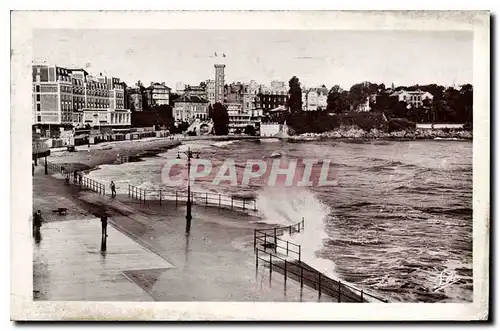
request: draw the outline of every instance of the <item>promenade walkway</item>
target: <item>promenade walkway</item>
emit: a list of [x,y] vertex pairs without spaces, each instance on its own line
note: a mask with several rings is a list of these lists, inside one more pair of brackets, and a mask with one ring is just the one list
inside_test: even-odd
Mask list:
[[[285,284],[282,276],[269,274],[269,269],[262,267],[256,268],[252,238],[255,219],[245,218],[242,214],[202,207],[194,207],[192,228],[189,237],[184,234],[185,218],[185,208],[172,206],[157,213],[153,209],[147,214],[121,198],[114,199],[87,191],[83,191],[73,185],[65,186],[62,179],[57,179],[37,169],[34,179],[34,209],[40,209],[48,222],[43,225],[41,242],[33,244],[34,255],[34,298],[45,300],[202,301],[332,301],[326,295],[318,299],[318,293],[289,279]],[[97,214],[105,210],[110,215],[106,253],[100,251],[100,222],[92,213]],[[53,214],[51,210],[62,205],[68,209],[68,214],[64,216]]]

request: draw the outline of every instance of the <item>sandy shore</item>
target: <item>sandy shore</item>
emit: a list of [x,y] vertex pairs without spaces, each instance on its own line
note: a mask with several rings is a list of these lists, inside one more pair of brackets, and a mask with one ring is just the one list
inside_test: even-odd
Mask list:
[[65,150],[59,150],[51,151],[51,155],[47,158],[49,162],[73,165],[80,170],[91,169],[103,164],[112,164],[116,162],[119,157],[142,156],[146,157],[155,155],[176,147],[181,144],[181,140],[177,139],[163,138],[150,138],[150,139],[119,141],[115,142],[103,143],[89,146],[77,146],[75,152],[69,152]]

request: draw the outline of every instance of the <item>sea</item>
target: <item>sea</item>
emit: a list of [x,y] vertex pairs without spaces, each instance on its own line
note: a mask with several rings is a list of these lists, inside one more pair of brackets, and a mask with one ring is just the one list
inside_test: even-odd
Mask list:
[[[435,140],[421,141],[302,141],[267,139],[251,141],[245,140],[216,142],[212,141],[193,141],[179,146],[181,153],[188,148],[200,152],[200,158],[209,160],[215,169],[228,160],[234,160],[239,177],[244,170],[247,160],[268,160],[278,158],[285,161],[311,159],[329,160],[329,178],[334,178],[328,186],[269,186],[266,180],[255,180],[244,186],[223,182],[216,185],[208,178],[198,179],[193,186],[192,190],[228,194],[250,194],[255,197],[259,215],[265,223],[285,225],[294,224],[304,218],[305,227],[303,232],[294,234],[290,239],[302,246],[302,260],[328,275],[395,302],[471,302],[473,290],[472,271],[472,142]],[[108,183],[113,179],[119,193],[127,194],[128,184],[147,189],[175,190],[180,188],[165,184],[164,175],[165,164],[177,157],[178,148],[160,154],[118,164],[103,165],[89,174],[91,178]]]

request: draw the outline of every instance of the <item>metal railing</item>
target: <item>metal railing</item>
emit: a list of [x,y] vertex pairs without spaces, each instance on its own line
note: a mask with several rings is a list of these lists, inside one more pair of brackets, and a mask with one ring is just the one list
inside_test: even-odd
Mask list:
[[300,284],[302,288],[305,285],[318,291],[318,296],[325,294],[333,298],[338,302],[368,302],[367,296],[378,301],[387,303],[387,300],[373,295],[344,283],[339,280],[334,280],[299,261],[290,261],[268,251],[256,247],[256,268],[261,260],[269,269],[270,276],[274,270],[283,274],[285,282],[289,278],[301,283]]
[[80,185],[82,187],[90,190],[102,195],[106,195],[105,185],[90,178],[85,176],[81,176],[81,182],[78,175],[75,179],[73,172],[68,169],[65,165],[55,164],[56,163],[51,163],[47,161],[46,163],[47,167],[47,170],[53,173],[59,173],[66,177],[69,177],[70,182],[72,182],[76,185]]
[[[365,299],[370,298],[382,302],[388,302],[388,300],[376,296],[344,283],[339,280],[334,280],[325,275],[301,261],[301,246],[290,241],[278,238],[286,233],[292,234],[303,230],[305,225],[305,221],[303,217],[300,222],[291,225],[264,229],[254,229],[254,248],[256,256],[256,268],[259,264],[259,261],[263,261],[265,266],[269,267],[270,274],[275,270],[283,274],[285,281],[289,278],[299,281],[302,288],[305,285],[318,291],[318,295],[326,294],[340,302],[369,302]],[[297,260],[289,260],[283,255],[290,256]]]
[[284,240],[278,237],[287,232],[291,235],[292,233],[299,232],[304,228],[304,218],[301,221],[295,224],[288,226],[279,227],[264,229],[254,229],[254,248],[257,249],[259,245],[265,249],[272,249],[276,254],[280,249],[280,253],[288,255],[293,255],[297,258],[300,263],[301,259],[301,246],[292,242],[288,240]]
[[[201,192],[191,191],[191,200],[193,204],[199,205],[212,206],[234,210],[253,211],[257,211],[256,200],[254,199],[246,199],[217,193]],[[159,201],[160,207],[164,201],[174,201],[177,207],[180,201],[181,203],[187,201],[187,192],[177,190],[173,192],[168,190],[146,190],[129,184],[128,189],[128,195],[129,199],[137,200],[145,203],[148,201]]]

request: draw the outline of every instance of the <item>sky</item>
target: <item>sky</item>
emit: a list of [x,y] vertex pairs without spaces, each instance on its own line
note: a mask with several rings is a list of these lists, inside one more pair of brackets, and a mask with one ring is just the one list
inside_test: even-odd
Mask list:
[[225,63],[226,82],[248,82],[253,79],[258,83],[268,85],[273,80],[287,81],[294,75],[307,87],[339,85],[346,90],[354,84],[367,81],[389,85],[439,84],[447,86],[455,84],[473,83],[473,33],[464,31],[351,31],[327,30],[127,30],[97,30],[54,29],[50,30],[35,30],[33,37],[33,60],[66,67],[84,68],[90,62],[89,72],[97,74],[101,73],[120,78],[131,86],[140,79],[147,86],[151,81],[162,82],[175,89],[177,83],[196,85],[205,80],[214,78],[214,63]]

